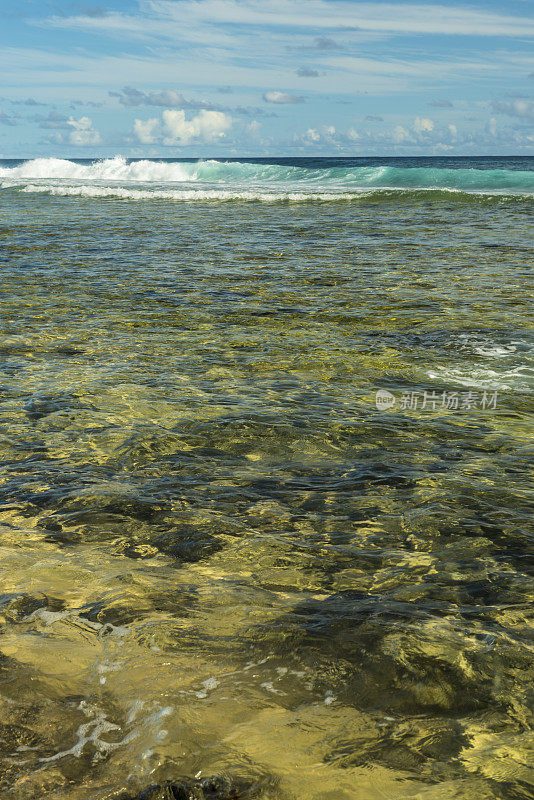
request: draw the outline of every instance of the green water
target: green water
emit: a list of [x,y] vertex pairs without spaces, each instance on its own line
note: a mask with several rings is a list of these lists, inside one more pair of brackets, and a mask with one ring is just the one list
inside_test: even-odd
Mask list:
[[[26,194],[10,189],[1,194],[0,548],[0,788],[5,799],[102,800],[134,796],[149,785],[184,776],[227,775],[249,786],[239,795],[281,800],[527,800],[534,793],[531,479],[532,354],[529,244],[531,199],[368,196],[355,203],[176,203],[153,200],[131,202]],[[460,408],[421,407],[424,392],[458,393]],[[378,388],[393,393],[396,406],[381,412],[374,402]],[[418,408],[402,408],[408,392],[417,392]],[[462,408],[468,390],[476,394],[476,407]],[[495,407],[480,408],[485,391]]]

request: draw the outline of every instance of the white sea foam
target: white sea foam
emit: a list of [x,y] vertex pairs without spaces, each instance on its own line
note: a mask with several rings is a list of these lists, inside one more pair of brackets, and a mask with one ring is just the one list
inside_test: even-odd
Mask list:
[[[331,192],[263,191],[256,189],[224,189],[190,188],[178,190],[166,189],[147,189],[127,188],[119,186],[74,185],[64,186],[38,184],[32,183],[22,187],[21,191],[28,193],[45,193],[55,196],[74,196],[90,198],[113,198],[136,201],[149,200],[186,201],[248,201],[271,202],[287,201],[296,202],[344,200],[354,200],[370,193],[364,190],[350,193],[344,192]],[[7,189],[6,182],[2,182],[3,187]]]
[[516,348],[512,346],[486,345],[474,348],[475,353],[481,356],[489,358],[500,358],[510,356],[516,352]]
[[178,182],[195,180],[198,164],[194,163],[173,163],[145,160],[128,163],[123,157],[117,157],[99,161],[89,164],[79,164],[65,159],[49,158],[41,158],[27,161],[17,167],[0,167],[0,178],[7,178],[13,181],[31,179],[74,180],[100,181],[170,182]]
[[462,351],[468,351],[487,359],[501,359],[513,356],[517,351],[517,342],[504,343],[500,344],[480,333],[467,333],[459,335],[459,346]]
[[104,712],[95,705],[82,701],[78,707],[88,719],[87,723],[81,724],[76,732],[77,740],[71,748],[41,759],[43,763],[59,760],[67,756],[81,757],[86,745],[90,743],[95,751],[91,762],[96,763],[105,758],[113,751],[136,738],[138,734],[134,731],[118,742],[110,742],[100,737],[114,732],[121,731],[121,727],[108,721]]
[[531,358],[534,351],[533,343],[526,338],[498,342],[492,337],[480,332],[461,333],[457,340],[460,352],[474,356],[473,363],[466,367],[439,367],[427,373],[430,377],[467,387],[498,390],[528,390],[534,385],[534,369]]
[[445,383],[468,388],[475,388],[491,390],[527,390],[532,387],[534,380],[534,368],[527,365],[523,365],[506,370],[501,370],[478,368],[451,368],[438,366],[426,372],[429,378]]
[[[190,184],[181,190],[161,188],[133,188],[117,185],[113,186],[95,185],[62,185],[47,183],[29,183],[24,185],[11,181],[0,181],[0,188],[16,188],[25,193],[44,193],[52,196],[117,199],[131,201],[161,200],[166,201],[210,201],[227,202],[234,201],[271,203],[284,201],[288,202],[339,201],[351,202],[386,192],[401,192],[407,194],[415,192],[431,192],[431,189],[398,189],[394,187],[382,187],[374,189],[359,188],[351,192],[339,190],[334,192],[308,191],[297,191],[288,187],[285,191],[278,191],[267,187],[260,189],[233,188],[233,189],[194,187]],[[483,197],[500,196],[496,193],[478,193]],[[452,194],[459,192],[454,189],[442,189]]]

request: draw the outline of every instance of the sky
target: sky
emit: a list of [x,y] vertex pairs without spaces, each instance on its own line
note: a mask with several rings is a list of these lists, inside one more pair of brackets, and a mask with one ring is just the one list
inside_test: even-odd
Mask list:
[[475,0],[469,3],[361,2],[357,0],[114,0],[71,2],[64,0],[0,0],[0,158],[61,157],[178,157],[303,156],[534,155],[534,4],[529,0]]

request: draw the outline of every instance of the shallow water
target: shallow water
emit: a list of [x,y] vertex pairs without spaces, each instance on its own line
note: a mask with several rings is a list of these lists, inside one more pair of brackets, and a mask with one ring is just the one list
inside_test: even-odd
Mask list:
[[[524,800],[534,793],[532,724],[533,630],[531,435],[533,373],[530,294],[532,198],[526,197],[388,191],[345,202],[183,202],[145,197],[133,201],[52,192],[50,180],[38,193],[13,181],[0,191],[2,259],[0,366],[1,535],[0,656],[0,787],[6,799],[109,800],[179,776],[225,774],[254,782],[254,795],[275,800],[450,800]],[[394,407],[379,411],[374,400],[379,388],[394,395]],[[533,162],[510,166],[525,173]],[[108,175],[103,188],[118,189]]]

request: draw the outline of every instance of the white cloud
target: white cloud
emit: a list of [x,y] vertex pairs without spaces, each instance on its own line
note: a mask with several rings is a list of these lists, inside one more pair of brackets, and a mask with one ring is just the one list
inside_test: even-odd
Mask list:
[[250,135],[254,137],[259,136],[261,128],[261,123],[256,120],[252,120],[246,127],[246,132]]
[[459,130],[454,123],[441,124],[427,118],[416,118],[413,122],[395,125],[391,127],[354,128],[349,126],[347,130],[340,130],[330,126],[320,126],[309,128],[300,135],[294,134],[292,145],[325,154],[334,150],[341,153],[354,154],[354,152],[370,153],[397,153],[403,155],[418,154],[423,147],[425,152],[435,154],[447,152],[480,153],[481,149],[494,149],[496,144],[508,147],[528,147],[534,140],[534,136],[530,136],[510,127],[498,127],[494,117],[476,130],[469,126]]
[[347,132],[343,132],[336,129],[335,125],[323,125],[316,128],[310,128],[300,135],[296,135],[292,138],[295,143],[307,145],[326,145],[333,146],[337,149],[344,146],[352,144],[360,140],[362,134],[353,127],[350,127]]
[[301,138],[310,142],[317,142],[321,140],[321,135],[317,129],[310,128],[305,132]]
[[432,119],[423,117],[416,117],[411,127],[407,128],[399,124],[395,126],[391,134],[391,140],[396,144],[402,144],[429,141],[425,134],[431,134],[434,130],[434,123]]
[[196,139],[206,142],[212,142],[225,137],[227,131],[232,127],[233,121],[231,117],[223,112],[206,110],[202,110],[195,116],[188,120],[183,110],[167,109],[162,114],[165,136],[163,143],[167,145],[172,145],[178,143],[185,145]]
[[304,102],[304,98],[279,91],[274,90],[270,91],[267,91],[263,96],[264,101],[268,103],[279,104],[296,104]]
[[146,120],[135,119],[134,124],[134,136],[143,144],[150,144],[154,142],[158,134],[159,128],[159,119],[154,118]]
[[414,121],[413,128],[415,132],[419,134],[433,131],[434,127],[434,123],[432,119],[423,117],[416,117]]
[[92,129],[92,120],[88,117],[84,116],[77,120],[76,121],[73,117],[69,117],[68,124],[77,130],[84,131]]
[[[162,115],[162,119],[152,118],[145,120],[135,119],[133,131],[135,137],[141,144],[151,144],[157,141],[161,141],[166,145],[170,146],[178,144],[187,145],[194,141],[205,142],[214,142],[224,138],[233,125],[233,119],[223,112],[207,110],[202,110],[196,115],[188,119],[184,110],[166,109]],[[259,122],[250,126],[250,133],[256,133],[259,127]]]
[[393,129],[392,138],[393,142],[397,144],[413,141],[413,138],[407,129],[400,125],[398,125]]
[[69,142],[76,146],[83,146],[96,145],[101,143],[101,137],[99,132],[94,129],[92,120],[88,117],[84,116],[77,120],[71,117],[67,120],[66,125],[70,126],[74,129],[69,133]]

